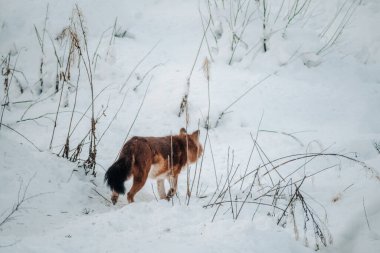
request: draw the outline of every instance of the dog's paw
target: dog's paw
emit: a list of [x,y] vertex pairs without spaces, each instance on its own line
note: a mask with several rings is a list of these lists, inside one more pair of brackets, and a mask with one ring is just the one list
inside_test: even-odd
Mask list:
[[172,187],[168,192],[166,198],[168,201],[174,196],[175,192],[175,191]]
[[117,202],[118,198],[118,196],[113,196],[112,195],[111,200],[114,206]]

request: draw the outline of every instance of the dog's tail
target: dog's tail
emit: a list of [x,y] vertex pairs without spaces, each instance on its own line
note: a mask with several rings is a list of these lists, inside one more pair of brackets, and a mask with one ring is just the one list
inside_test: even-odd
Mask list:
[[120,158],[113,164],[111,166],[107,171],[105,174],[104,180],[111,189],[111,190],[116,192],[120,194],[125,194],[126,188],[125,190],[124,182],[127,180],[131,173],[132,162],[130,158],[128,157],[123,157],[125,158]]

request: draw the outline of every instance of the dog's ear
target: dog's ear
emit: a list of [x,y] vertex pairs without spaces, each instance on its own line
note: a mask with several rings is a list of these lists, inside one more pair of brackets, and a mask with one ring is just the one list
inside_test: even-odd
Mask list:
[[197,140],[198,140],[200,132],[200,130],[196,130],[198,131],[195,131],[191,134],[192,138],[196,139]]
[[186,131],[185,128],[181,128],[180,131],[180,135],[184,135],[188,133]]

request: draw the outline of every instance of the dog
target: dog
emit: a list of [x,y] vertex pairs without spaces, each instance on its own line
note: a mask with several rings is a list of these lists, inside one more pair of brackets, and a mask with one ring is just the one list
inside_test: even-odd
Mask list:
[[[178,135],[174,135],[162,137],[140,137],[136,136],[127,141],[120,152],[118,160],[109,168],[105,174],[104,180],[112,191],[111,199],[113,204],[115,205],[120,194],[125,194],[125,190],[124,182],[133,176],[133,183],[131,188],[127,194],[127,199],[129,203],[134,202],[134,196],[144,185],[148,177],[157,180],[157,187],[160,199],[169,199],[174,196],[177,190],[177,182],[179,173],[188,165],[196,162],[203,152],[203,148],[199,140],[200,131],[198,130],[189,135],[184,128],[181,128]],[[165,192],[164,179],[170,180],[169,181],[171,187],[167,194]]]

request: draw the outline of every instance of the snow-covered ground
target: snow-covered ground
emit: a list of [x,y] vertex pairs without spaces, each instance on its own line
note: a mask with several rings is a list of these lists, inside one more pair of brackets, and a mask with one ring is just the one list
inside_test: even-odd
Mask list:
[[[95,1],[0,1],[1,104],[8,103],[5,91],[9,91],[9,106],[1,106],[0,157],[0,252],[176,252],[312,252],[319,241],[320,252],[380,252],[380,154],[374,143],[380,144],[380,119],[377,110],[380,106],[380,4],[378,0],[303,0],[191,1],[187,0]],[[127,204],[125,196],[113,207],[107,199],[111,194],[103,182],[104,172],[113,162],[127,136],[160,136],[175,134],[187,124],[185,115],[178,116],[181,100],[186,91],[189,76],[188,127],[190,131],[200,128],[202,142],[206,141],[204,159],[189,169],[192,180],[195,171],[202,167],[200,182],[197,174],[190,203],[186,201],[186,171],[180,175],[178,196],[169,202],[156,200],[157,192],[154,181],[149,181],[137,195],[133,204]],[[74,106],[70,143],[71,153],[81,140],[86,140],[79,158],[87,160],[90,123],[91,90],[83,61],[91,67],[95,97],[96,135],[98,139],[96,177],[85,175],[83,168],[57,155],[65,143]],[[55,40],[65,27],[76,28],[82,51],[86,47],[78,18],[76,3],[83,18],[89,57],[81,58],[79,73],[77,53],[72,61],[70,80],[56,92],[57,54],[65,70],[70,43],[65,40]],[[286,207],[301,182],[300,192],[317,219],[327,243],[327,248],[316,237],[310,215],[306,216],[300,199]],[[214,192],[230,179],[232,184],[247,172],[251,172],[242,185],[240,180],[224,197],[225,204],[204,208],[207,204],[216,202]],[[288,158],[275,160],[292,154],[332,154],[305,158],[293,162]],[[277,197],[262,195],[275,185],[286,186]],[[256,168],[267,163],[266,167],[261,167],[248,196]],[[52,143],[53,128],[59,101],[59,113]],[[205,73],[205,62],[209,62],[209,83]],[[208,113],[210,127],[207,138],[205,125]],[[40,83],[40,65],[43,58],[42,89]],[[6,76],[11,77],[9,89],[5,87]],[[38,36],[45,46],[42,54]],[[235,217],[247,195],[247,201]]]

